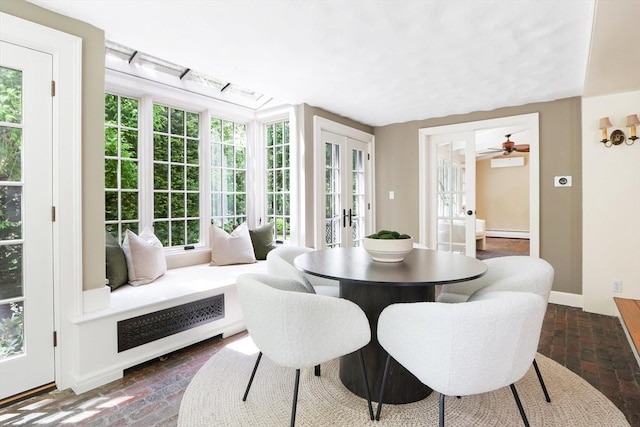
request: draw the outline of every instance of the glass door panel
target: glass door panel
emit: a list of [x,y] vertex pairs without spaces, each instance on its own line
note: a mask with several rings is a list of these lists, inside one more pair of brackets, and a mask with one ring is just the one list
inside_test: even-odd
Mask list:
[[340,161],[342,148],[339,143],[325,142],[325,183],[326,187],[325,192],[325,245],[330,248],[342,246],[343,239],[341,231],[342,227],[341,222],[343,209]]
[[23,317],[24,303],[22,264],[23,253],[22,206],[22,97],[22,71],[0,66],[0,129],[0,360],[22,354],[24,350],[24,321]]
[[[350,235],[350,246],[361,246],[362,239],[366,236],[366,227],[365,229],[367,211],[366,198],[366,166],[365,158],[367,154],[364,147],[350,149],[352,153],[351,170],[351,206],[347,214],[351,232]],[[351,141],[351,145],[363,144],[356,141]]]
[[322,244],[327,248],[359,246],[361,241],[367,233],[367,223],[370,216],[369,191],[369,148],[368,144],[340,135],[329,132],[323,131],[322,135],[324,147],[324,237]]
[[435,206],[436,236],[436,246],[437,250],[460,253],[475,257],[475,208],[475,195],[473,191],[475,184],[468,181],[475,178],[475,166],[474,139],[462,135],[442,135],[432,137],[434,163],[436,168],[434,193],[436,198]]
[[54,380],[53,311],[53,231],[51,215],[52,196],[51,182],[52,170],[52,98],[50,93],[52,61],[51,55],[0,41],[0,379],[0,399],[49,383]]

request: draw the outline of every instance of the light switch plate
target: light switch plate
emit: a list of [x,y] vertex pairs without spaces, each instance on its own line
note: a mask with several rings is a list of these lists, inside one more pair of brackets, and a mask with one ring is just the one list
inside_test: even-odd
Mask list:
[[557,187],[571,187],[572,185],[572,177],[570,176],[555,176],[554,179],[554,186]]

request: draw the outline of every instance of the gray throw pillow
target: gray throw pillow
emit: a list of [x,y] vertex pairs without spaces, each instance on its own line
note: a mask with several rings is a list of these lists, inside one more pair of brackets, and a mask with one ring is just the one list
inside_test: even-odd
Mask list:
[[127,283],[128,283],[128,274],[126,261],[123,250],[116,239],[111,234],[106,233],[105,237],[106,247],[106,277],[108,280],[108,284],[112,291],[118,287]]
[[265,260],[268,253],[276,247],[274,240],[274,223],[269,223],[265,225],[249,231],[254,251],[255,256],[257,260]]

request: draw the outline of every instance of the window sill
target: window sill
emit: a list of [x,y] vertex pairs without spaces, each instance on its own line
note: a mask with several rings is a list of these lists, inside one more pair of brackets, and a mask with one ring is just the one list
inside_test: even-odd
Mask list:
[[189,266],[199,264],[209,263],[211,260],[211,249],[207,247],[198,247],[192,250],[186,250],[172,249],[167,251],[165,255],[167,263],[167,268],[171,269]]

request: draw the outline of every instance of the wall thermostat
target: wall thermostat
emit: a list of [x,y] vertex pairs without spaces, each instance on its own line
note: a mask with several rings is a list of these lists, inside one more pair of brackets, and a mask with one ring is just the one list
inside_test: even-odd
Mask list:
[[557,187],[571,187],[572,185],[572,177],[570,176],[555,176],[554,179],[554,186]]

